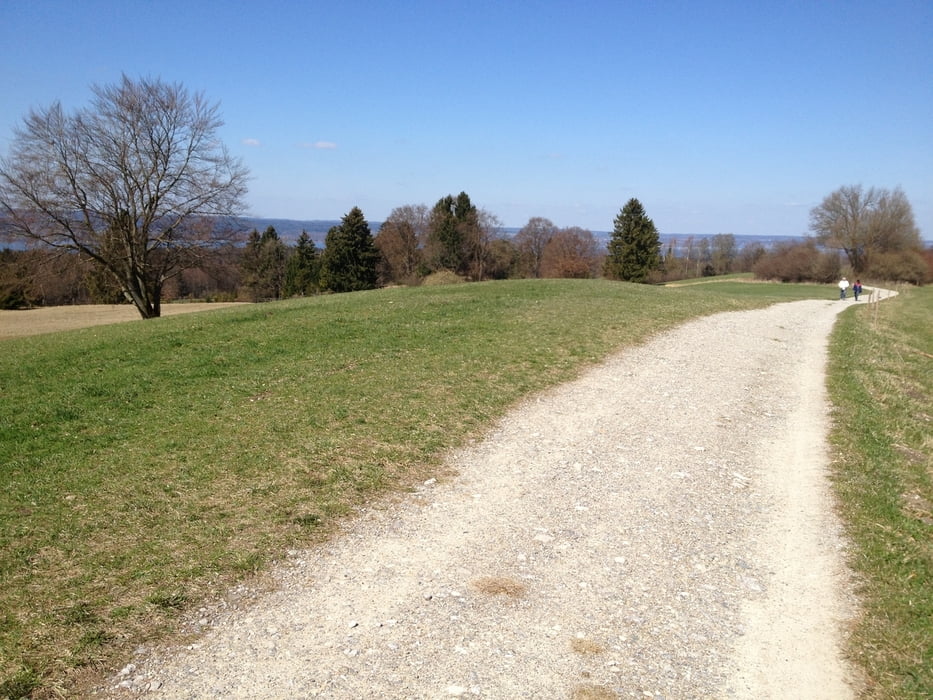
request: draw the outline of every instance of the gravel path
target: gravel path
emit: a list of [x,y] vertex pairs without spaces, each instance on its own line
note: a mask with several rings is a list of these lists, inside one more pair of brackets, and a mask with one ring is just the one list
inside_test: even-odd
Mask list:
[[363,513],[323,548],[293,553],[275,573],[276,588],[248,606],[234,602],[250,591],[234,591],[230,600],[201,612],[205,633],[190,647],[153,654],[143,650],[104,694],[161,698],[645,698],[852,698],[853,675],[840,656],[840,641],[855,610],[826,476],[828,408],[824,385],[827,338],[837,313],[853,302],[805,301],[699,319],[616,356],[575,381],[531,399],[502,420],[484,440],[450,457],[458,477],[425,483],[418,492]]

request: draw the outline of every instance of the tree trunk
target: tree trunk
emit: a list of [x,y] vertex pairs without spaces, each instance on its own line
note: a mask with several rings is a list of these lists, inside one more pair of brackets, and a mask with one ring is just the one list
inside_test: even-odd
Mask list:
[[161,310],[161,286],[148,290],[145,281],[132,276],[129,280],[123,280],[124,294],[128,300],[134,304],[143,319],[156,318],[160,316]]

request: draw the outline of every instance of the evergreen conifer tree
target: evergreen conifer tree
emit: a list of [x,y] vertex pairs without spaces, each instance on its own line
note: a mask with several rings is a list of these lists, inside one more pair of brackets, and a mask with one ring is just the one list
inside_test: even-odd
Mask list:
[[467,250],[469,241],[475,237],[478,227],[478,212],[467,193],[462,192],[455,198],[451,194],[439,200],[431,212],[428,241],[432,266],[436,269],[446,269],[461,274],[466,274],[469,266]]
[[355,207],[344,216],[340,225],[331,228],[326,237],[321,263],[321,287],[331,292],[345,292],[372,289],[377,286],[377,269],[379,255],[368,223],[359,207]]
[[608,247],[608,253],[604,266],[604,273],[607,278],[643,283],[648,281],[650,273],[660,268],[661,264],[659,233],[653,221],[647,216],[641,203],[633,197],[626,204],[614,220],[614,228]]
[[318,250],[306,231],[302,231],[297,241],[295,249],[289,259],[286,270],[285,285],[285,296],[304,296],[313,294],[319,291],[320,257]]
[[257,301],[280,298],[283,291],[287,257],[287,247],[281,239],[273,226],[269,226],[261,235],[255,229],[250,233],[241,264],[244,276],[244,284],[253,300]]

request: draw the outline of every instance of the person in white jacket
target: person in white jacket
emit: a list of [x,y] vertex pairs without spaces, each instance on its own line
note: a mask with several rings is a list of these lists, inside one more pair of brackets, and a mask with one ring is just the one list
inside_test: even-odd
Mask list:
[[839,281],[838,286],[840,290],[840,299],[846,299],[846,291],[849,286],[849,281],[844,277]]

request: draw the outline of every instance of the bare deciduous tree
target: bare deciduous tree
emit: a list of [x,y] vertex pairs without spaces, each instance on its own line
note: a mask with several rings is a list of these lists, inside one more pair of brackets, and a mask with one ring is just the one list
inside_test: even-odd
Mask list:
[[732,272],[733,265],[738,255],[738,248],[734,234],[717,234],[712,238],[711,249],[711,258],[715,274],[720,275]]
[[919,251],[922,247],[919,232],[915,224],[912,209],[903,191],[898,188],[892,191],[874,187],[864,190],[861,185],[842,187],[827,196],[820,205],[810,211],[810,227],[819,242],[827,247],[841,250],[846,254],[854,274],[864,274],[868,269],[874,255],[914,250]]
[[67,115],[58,102],[46,109],[33,110],[15,132],[9,156],[0,162],[0,208],[12,233],[56,248],[77,250],[110,273],[144,319],[159,316],[163,283],[196,263],[201,252],[212,248],[229,238],[218,219],[242,212],[248,171],[219,141],[216,134],[222,123],[216,105],[209,104],[201,94],[190,94],[183,86],[150,79],[133,80],[124,75],[119,85],[93,87],[92,106]]
[[524,273],[531,277],[537,278],[541,276],[541,265],[545,248],[549,242],[556,234],[558,229],[549,219],[541,217],[532,217],[515,235],[514,241],[520,253]]
[[423,260],[422,248],[427,237],[429,228],[430,212],[426,205],[407,205],[393,209],[381,226],[373,242],[382,254],[380,275],[383,283],[409,283],[416,279]]
[[596,277],[601,263],[598,251],[598,244],[591,231],[577,227],[568,227],[556,231],[543,250],[541,268],[541,277],[576,278],[591,278]]
[[500,220],[492,213],[484,209],[478,209],[475,213],[473,225],[464,227],[464,235],[463,239],[467,273],[475,281],[486,280],[490,262],[492,243],[502,237],[502,226]]

